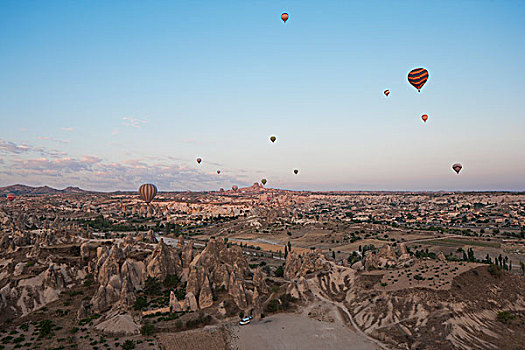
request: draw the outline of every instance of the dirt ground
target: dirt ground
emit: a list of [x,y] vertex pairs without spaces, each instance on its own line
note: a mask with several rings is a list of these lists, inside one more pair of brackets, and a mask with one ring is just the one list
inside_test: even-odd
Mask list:
[[166,350],[229,350],[230,348],[228,340],[228,334],[223,328],[217,327],[208,327],[208,328],[176,333],[159,333],[156,337],[159,343],[161,349]]
[[307,350],[330,349],[336,350],[341,349],[350,350],[373,350],[378,349],[377,346],[340,323],[321,322],[313,319],[296,314],[277,314],[263,319],[257,320],[246,326],[235,326],[232,330],[232,349],[241,350],[249,349],[252,350]]
[[414,265],[406,268],[383,270],[378,270],[366,273],[372,275],[382,275],[381,285],[376,286],[376,289],[390,291],[400,290],[408,288],[418,288],[422,287],[436,289],[450,289],[451,287],[453,278],[468,270],[480,266],[480,264],[474,263],[445,261],[433,260],[418,260]]

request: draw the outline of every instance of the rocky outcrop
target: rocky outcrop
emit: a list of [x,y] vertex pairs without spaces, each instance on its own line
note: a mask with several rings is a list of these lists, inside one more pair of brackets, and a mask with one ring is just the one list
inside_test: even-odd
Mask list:
[[354,268],[356,269],[363,268],[367,270],[374,269],[379,269],[387,267],[404,267],[412,265],[414,261],[410,256],[404,244],[401,244],[397,252],[395,251],[393,245],[387,244],[380,248],[377,254],[371,251],[366,251],[365,255],[361,263],[362,264],[355,264]]
[[444,251],[440,251],[437,257],[440,261],[447,261],[447,260],[443,252]]
[[240,309],[247,310],[253,306],[258,307],[262,304],[262,299],[269,289],[265,281],[265,275],[260,267],[252,273],[240,247],[228,247],[222,239],[210,240],[207,245],[200,254],[194,254],[192,241],[177,249],[170,247],[161,239],[153,251],[143,262],[134,260],[128,257],[132,250],[126,248],[122,250],[117,245],[108,250],[101,246],[97,251],[97,256],[89,266],[89,270],[94,274],[100,285],[91,301],[95,312],[100,312],[112,309],[124,310],[130,307],[136,299],[136,292],[144,288],[146,278],[155,278],[159,281],[165,280],[168,275],[178,276],[182,281],[186,281],[186,295],[184,301],[178,301],[173,290],[170,294],[169,308],[173,311],[180,311],[204,309],[212,306],[215,293],[219,290],[226,293]]
[[186,310],[194,311],[198,310],[198,306],[197,301],[195,296],[192,292],[188,292],[190,293],[187,293],[185,298],[184,305],[183,309]]
[[65,265],[60,265],[50,262],[47,269],[36,276],[24,279],[8,281],[0,290],[0,313],[10,313],[19,316],[24,316],[58,299],[61,292],[68,287],[69,284],[73,282],[76,275],[76,270]]
[[90,313],[89,311],[90,307],[90,305],[87,301],[83,300],[81,303],[77,312],[77,319],[80,320],[84,319],[88,317]]
[[152,256],[148,259],[147,264],[146,270],[149,277],[154,277],[161,281],[162,281],[169,275],[179,275],[182,271],[182,263],[178,255],[174,253],[173,249],[168,246],[164,243],[162,238],[153,251]]
[[213,305],[213,297],[210,285],[210,283],[207,276],[206,276],[200,291],[199,298],[199,307],[202,309],[209,307]]
[[143,289],[146,276],[146,268],[143,262],[127,258],[125,253],[117,246],[112,246],[109,252],[100,246],[97,252],[98,259],[96,265],[92,268],[99,283],[99,287],[91,300],[95,313],[105,311],[111,308],[128,308],[136,299],[135,295],[136,291]]
[[286,293],[297,299],[302,300],[312,300],[313,296],[310,290],[306,279],[302,275],[299,279],[293,280],[288,284],[287,288]]
[[138,239],[143,242],[148,243],[158,243],[157,239],[153,230],[151,228],[147,233],[146,235],[142,235],[138,236]]
[[263,272],[261,267],[257,267],[254,271],[253,276],[253,283],[257,290],[258,289],[261,293],[265,294],[269,292],[269,289],[265,281],[265,276]]
[[135,335],[140,333],[140,328],[138,324],[134,322],[133,318],[128,314],[123,314],[114,316],[102,322],[95,326],[95,329],[103,333],[117,336],[120,335],[126,336]]
[[329,265],[328,261],[325,260],[320,252],[316,250],[317,251],[311,251],[302,255],[298,254],[294,252],[289,253],[286,262],[284,272],[284,278],[290,280],[307,274],[326,269]]

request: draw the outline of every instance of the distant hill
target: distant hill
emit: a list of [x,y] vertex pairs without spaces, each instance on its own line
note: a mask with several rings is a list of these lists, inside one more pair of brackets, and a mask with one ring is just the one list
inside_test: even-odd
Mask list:
[[0,188],[0,195],[4,196],[9,193],[12,193],[16,195],[44,195],[67,194],[80,194],[91,193],[90,191],[86,191],[81,189],[77,187],[68,187],[62,190],[55,189],[48,186],[43,186],[35,187],[19,184],[9,186]]

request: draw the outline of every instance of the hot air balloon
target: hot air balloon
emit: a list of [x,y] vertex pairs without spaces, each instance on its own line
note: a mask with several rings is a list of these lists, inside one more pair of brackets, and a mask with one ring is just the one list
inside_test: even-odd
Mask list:
[[276,140],[276,136],[271,136],[270,139],[270,140],[273,144]]
[[390,92],[388,89],[384,91],[385,96],[387,96],[391,93]]
[[264,186],[267,182],[267,180],[266,179],[262,179],[261,182]]
[[201,158],[197,158],[196,160],[198,164],[200,164],[202,160]]
[[219,170],[217,170],[217,174],[220,174],[222,172]]
[[237,185],[233,185],[232,188],[233,191],[237,191],[238,190],[238,186]]
[[461,172],[462,166],[460,163],[457,163],[452,165],[452,169],[458,174],[459,174],[460,170]]
[[298,172],[298,169],[295,169],[293,170],[294,174],[298,174],[299,170]]
[[142,185],[141,185],[138,191],[142,199],[148,204],[153,200],[157,193],[157,187],[153,184],[144,184]]
[[281,18],[282,19],[285,24],[287,20],[288,20],[289,16],[286,12],[284,13],[282,13]]
[[267,196],[267,201],[271,201],[272,199],[272,197],[271,196]]
[[411,70],[408,75],[408,79],[409,83],[415,87],[418,91],[419,92],[426,82],[428,80],[429,74],[427,70],[423,68],[416,68],[412,70]]
[[14,200],[16,196],[14,196],[16,195],[12,193],[8,193],[6,196],[7,200],[10,202]]
[[424,116],[423,114],[421,118],[425,123],[428,119],[428,115],[424,114]]

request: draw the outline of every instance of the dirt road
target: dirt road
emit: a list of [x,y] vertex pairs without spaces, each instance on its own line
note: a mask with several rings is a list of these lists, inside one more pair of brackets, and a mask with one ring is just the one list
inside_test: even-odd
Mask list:
[[258,350],[307,350],[330,349],[336,350],[340,349],[349,350],[374,350],[379,349],[379,347],[357,333],[351,330],[347,327],[337,322],[332,323],[319,321],[296,314],[277,314],[263,319],[257,320],[246,326],[235,326],[232,332],[232,349],[245,350],[243,349]]

